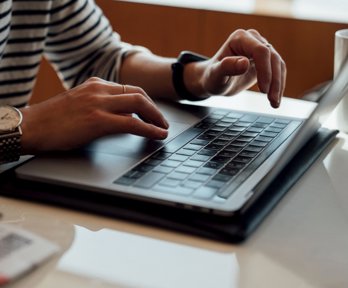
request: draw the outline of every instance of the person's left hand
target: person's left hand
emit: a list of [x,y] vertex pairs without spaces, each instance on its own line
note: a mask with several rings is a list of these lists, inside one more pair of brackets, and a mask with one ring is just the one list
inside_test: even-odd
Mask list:
[[285,63],[281,57],[271,44],[255,30],[236,30],[227,40],[212,58],[206,61],[191,63],[187,65],[189,69],[185,69],[185,82],[195,95],[205,96],[214,95],[233,95],[245,89],[249,88],[257,82],[260,91],[267,94],[271,105],[275,108],[279,107],[282,96],[285,88],[286,76],[286,67]]

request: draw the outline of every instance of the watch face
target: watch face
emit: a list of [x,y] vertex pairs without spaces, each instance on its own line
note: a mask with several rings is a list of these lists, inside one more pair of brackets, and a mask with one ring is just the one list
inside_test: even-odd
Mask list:
[[22,118],[21,113],[17,109],[10,106],[0,106],[0,132],[5,132],[14,130],[16,128],[20,125]]

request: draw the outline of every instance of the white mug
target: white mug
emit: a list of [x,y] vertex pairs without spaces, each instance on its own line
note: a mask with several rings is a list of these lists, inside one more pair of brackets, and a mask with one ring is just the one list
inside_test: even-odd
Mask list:
[[[342,30],[338,30],[335,34],[335,41],[334,62],[334,78],[337,76],[342,64],[348,60],[348,29],[344,29]],[[340,102],[337,107],[335,112],[336,114],[336,123],[337,127],[340,131],[348,133],[348,95],[346,95]]]

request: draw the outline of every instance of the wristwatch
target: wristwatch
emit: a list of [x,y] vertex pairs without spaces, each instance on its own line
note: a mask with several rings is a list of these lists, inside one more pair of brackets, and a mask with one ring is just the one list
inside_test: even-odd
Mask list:
[[0,164],[16,161],[19,159],[21,152],[21,138],[22,132],[20,126],[22,119],[22,113],[18,109],[11,106],[4,105],[0,105]]
[[184,68],[186,64],[193,62],[197,62],[201,61],[208,60],[208,58],[199,54],[188,51],[182,51],[178,57],[176,62],[172,64],[172,78],[174,89],[180,98],[192,101],[198,101],[203,99],[201,98],[200,98],[189,92],[184,83]]

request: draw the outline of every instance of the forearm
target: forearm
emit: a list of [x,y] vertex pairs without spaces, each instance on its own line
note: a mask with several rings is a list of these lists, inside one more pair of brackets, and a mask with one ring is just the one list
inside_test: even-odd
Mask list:
[[[145,90],[148,95],[155,99],[163,99],[178,100],[179,98],[175,91],[172,81],[172,74],[171,65],[177,60],[173,58],[160,57],[153,54],[140,52],[129,55],[122,63],[120,74],[120,82],[123,84],[128,84],[141,87]],[[193,94],[198,96],[202,94],[201,84],[196,80],[200,79],[201,69],[199,69],[198,65],[191,65],[191,63],[185,66],[184,75],[184,82],[188,90]]]
[[144,89],[148,95],[149,95],[153,98],[177,99],[175,92],[172,85],[171,75],[171,64],[176,60],[171,58],[166,58],[157,56],[150,53],[141,53],[135,53],[130,55],[125,58],[122,64],[120,74],[120,83],[138,86]]

